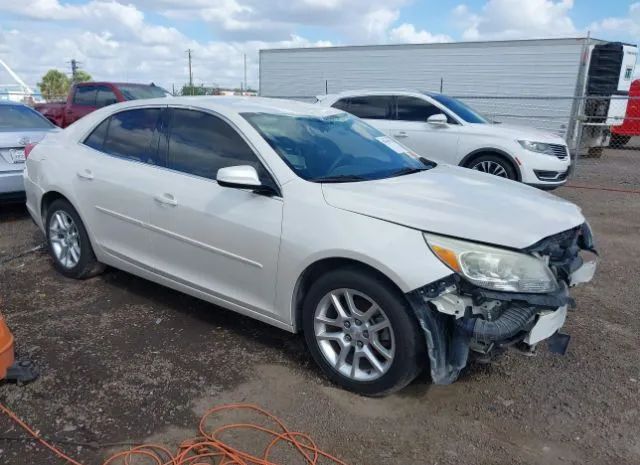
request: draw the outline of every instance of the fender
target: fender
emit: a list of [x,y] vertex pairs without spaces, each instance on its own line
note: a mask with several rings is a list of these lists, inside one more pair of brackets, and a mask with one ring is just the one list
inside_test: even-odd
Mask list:
[[517,179],[517,181],[521,181],[522,177],[518,162],[517,162],[513,156],[503,150],[491,147],[487,147],[483,148],[477,149],[468,154],[463,158],[459,164],[459,166],[464,167],[469,160],[480,153],[494,153],[505,158],[509,160],[515,168]]

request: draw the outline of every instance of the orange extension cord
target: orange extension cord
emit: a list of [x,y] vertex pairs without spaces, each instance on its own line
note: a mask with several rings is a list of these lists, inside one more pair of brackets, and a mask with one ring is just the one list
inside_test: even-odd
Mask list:
[[[200,420],[199,428],[200,436],[183,442],[174,455],[164,446],[153,444],[142,445],[117,453],[106,460],[102,465],[130,465],[141,463],[147,463],[153,465],[278,465],[269,458],[274,447],[281,442],[293,446],[306,463],[312,465],[320,464],[322,459],[338,465],[347,465],[346,463],[319,449],[308,434],[290,431],[281,420],[256,405],[246,404],[226,404],[208,410]],[[220,436],[223,432],[250,430],[263,432],[270,440],[260,457],[245,452],[223,441]],[[251,411],[269,419],[278,428],[274,430],[252,423],[225,424],[208,433],[206,423],[213,415],[229,410],[246,410]],[[84,465],[70,457],[62,451],[45,440],[41,436],[9,409],[0,403],[0,410],[15,422],[41,444],[60,458],[73,465]],[[144,460],[133,462],[137,457]]]

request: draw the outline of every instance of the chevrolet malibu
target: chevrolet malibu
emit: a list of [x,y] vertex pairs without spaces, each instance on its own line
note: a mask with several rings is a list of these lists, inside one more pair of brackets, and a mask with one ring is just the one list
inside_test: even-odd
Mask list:
[[61,132],[29,148],[24,178],[28,210],[47,238],[56,269],[65,276],[78,279],[92,277],[109,265],[292,332],[302,332],[312,356],[330,379],[348,389],[367,395],[384,395],[406,386],[425,368],[435,383],[453,383],[472,356],[486,358],[508,346],[517,345],[529,351],[545,339],[558,351],[565,350],[569,336],[557,332],[564,324],[570,302],[569,287],[591,280],[596,265],[591,231],[577,206],[547,193],[484,173],[435,163],[420,157],[356,117],[339,110],[295,102],[256,98],[200,97],[123,103],[100,109]]

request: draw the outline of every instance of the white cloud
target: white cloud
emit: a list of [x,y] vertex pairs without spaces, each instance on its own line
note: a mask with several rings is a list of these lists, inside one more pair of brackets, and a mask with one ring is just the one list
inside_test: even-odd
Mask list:
[[624,36],[633,38],[637,40],[640,39],[640,2],[636,2],[629,5],[628,16],[626,17],[610,17],[594,23],[589,28],[594,34],[602,33],[606,34],[613,33],[617,35],[624,34]]
[[540,38],[572,36],[578,33],[569,15],[574,4],[574,0],[488,0],[479,12],[472,11],[469,7],[463,4],[456,7],[453,12],[455,20],[463,30],[462,36],[464,40],[519,39],[526,38]]
[[[197,0],[193,2],[186,2],[178,0],[161,0],[155,4],[155,8],[167,17],[174,19],[191,19],[196,18],[206,21],[216,27],[216,31],[221,37],[236,40],[240,38],[253,38],[263,40],[278,40],[287,36],[299,26],[323,27],[334,31],[345,37],[349,43],[361,43],[375,41],[386,41],[389,27],[398,19],[401,7],[407,4],[410,0],[273,0],[269,1],[259,0]],[[149,4],[151,0],[130,0],[139,5]]]
[[[28,83],[36,83],[49,68],[66,69],[70,59],[75,58],[97,79],[148,82],[152,81],[170,88],[173,83],[179,88],[187,79],[186,49],[193,49],[194,77],[197,83],[239,86],[243,75],[243,54],[247,55],[249,85],[256,87],[258,75],[258,50],[262,48],[307,47],[334,45],[328,40],[309,40],[301,36],[297,30],[306,27],[338,37],[342,43],[433,42],[448,41],[450,37],[417,29],[413,24],[404,23],[394,28],[400,16],[400,8],[412,0],[188,0],[86,0],[83,4],[66,0],[0,0],[0,54]],[[165,18],[178,26],[160,25],[148,18],[151,13]],[[198,41],[193,37],[188,29],[193,22],[200,28]],[[209,26],[213,40],[202,39],[202,25]]]
[[[187,63],[185,51],[190,48],[194,55],[194,80],[207,85],[239,86],[243,75],[243,55],[247,53],[249,85],[257,87],[257,50],[261,48],[278,47],[326,46],[331,44],[327,41],[310,41],[294,34],[272,41],[247,40],[243,41],[196,41],[175,28],[151,24],[140,9],[134,5],[124,5],[114,1],[94,0],[82,5],[63,4],[56,0],[24,0],[10,5],[0,2],[0,17],[5,10],[19,16],[19,20],[12,22],[11,31],[0,22],[0,55],[27,83],[35,84],[49,68],[66,69],[71,58],[76,58],[95,79],[146,82],[154,82],[170,88],[175,84],[177,89],[187,81]],[[174,0],[160,0],[166,3]]]
[[450,36],[443,34],[433,34],[424,30],[417,30],[413,24],[407,23],[403,23],[389,32],[389,37],[392,42],[415,43],[451,42],[453,40]]

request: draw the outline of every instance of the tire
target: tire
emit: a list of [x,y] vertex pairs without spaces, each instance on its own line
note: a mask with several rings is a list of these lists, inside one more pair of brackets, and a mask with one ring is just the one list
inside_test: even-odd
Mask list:
[[[348,390],[367,396],[381,396],[400,390],[411,382],[419,373],[422,367],[418,360],[426,360],[424,338],[420,335],[418,323],[414,317],[408,303],[402,294],[384,279],[373,274],[356,268],[346,268],[325,274],[312,284],[303,302],[303,329],[306,342],[313,358],[330,380]],[[331,296],[332,292],[337,297],[348,317],[341,320]],[[350,310],[345,292],[350,294],[356,313]],[[373,309],[367,314],[372,302],[378,305],[380,311]],[[341,364],[339,359],[345,350],[349,351]],[[379,361],[377,366],[370,362],[372,356]],[[329,335],[331,340],[323,339],[321,335]],[[347,328],[343,321],[351,321]]]
[[615,134],[611,134],[609,145],[609,147],[616,148],[621,148],[627,144],[630,141],[631,137],[629,136]]
[[[47,242],[56,270],[67,277],[77,279],[85,279],[95,276],[104,270],[104,265],[98,262],[93,251],[87,232],[76,210],[66,199],[56,199],[49,207],[46,212],[45,227]],[[67,250],[66,255],[63,250]]]
[[516,171],[512,164],[502,156],[488,154],[490,155],[483,155],[473,159],[465,165],[468,168],[506,178],[512,180],[516,180],[518,179]]

